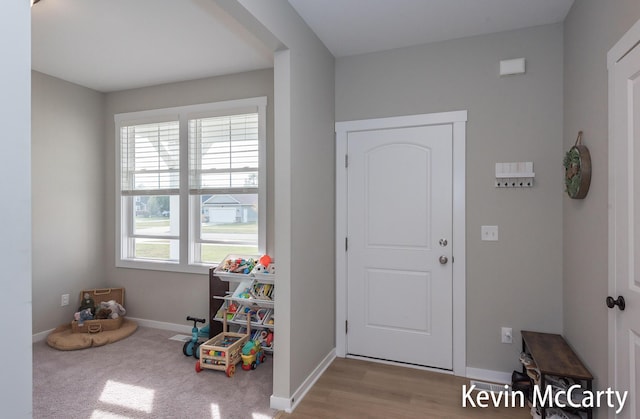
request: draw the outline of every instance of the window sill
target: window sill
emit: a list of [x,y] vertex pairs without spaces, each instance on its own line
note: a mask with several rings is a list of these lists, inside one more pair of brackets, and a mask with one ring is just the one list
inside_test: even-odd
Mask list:
[[124,259],[118,259],[115,264],[117,268],[137,269],[159,271],[198,274],[208,274],[210,268],[217,264],[182,264],[175,262],[132,259],[122,260]]

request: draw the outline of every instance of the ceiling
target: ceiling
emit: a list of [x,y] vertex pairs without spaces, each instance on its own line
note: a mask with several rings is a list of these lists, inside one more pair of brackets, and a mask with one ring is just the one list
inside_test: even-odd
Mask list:
[[288,0],[335,57],[340,57],[440,41],[460,38],[560,22],[564,20],[574,0],[320,0]]
[[273,67],[273,53],[211,0],[42,0],[32,7],[32,69],[103,92],[120,90]]
[[[42,0],[32,8],[32,69],[103,92],[113,91],[273,67],[272,51],[233,19],[212,0]],[[558,22],[564,20],[574,0],[288,0],[291,4],[335,56],[339,57]]]

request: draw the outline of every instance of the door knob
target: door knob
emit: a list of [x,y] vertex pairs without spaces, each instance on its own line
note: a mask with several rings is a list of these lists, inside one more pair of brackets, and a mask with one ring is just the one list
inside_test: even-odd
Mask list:
[[447,264],[448,260],[449,259],[445,256],[443,255],[439,257],[439,260],[440,264]]
[[617,300],[610,296],[609,295],[606,299],[606,303],[609,308],[613,308],[617,305],[620,310],[624,311],[626,306],[624,297],[622,296],[618,296]]

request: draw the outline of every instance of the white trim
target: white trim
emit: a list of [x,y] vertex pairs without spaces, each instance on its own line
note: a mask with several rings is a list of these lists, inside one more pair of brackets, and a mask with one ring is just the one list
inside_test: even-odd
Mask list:
[[[140,326],[159,329],[166,330],[188,334],[191,335],[192,327],[188,325],[177,324],[152,320],[138,318],[132,317],[127,316],[126,318],[130,320],[134,321]],[[32,335],[32,339],[33,343],[45,340],[50,333],[56,329],[50,329]]]
[[302,400],[315,383],[331,364],[336,357],[336,352],[334,347],[303,382],[293,394],[291,398],[277,397],[272,395],[270,398],[270,407],[274,409],[283,410],[288,413],[292,413],[293,411]]
[[611,75],[613,65],[616,63],[626,55],[637,43],[640,38],[640,20],[638,20],[618,41],[607,53],[607,66]]
[[455,111],[425,114],[369,119],[338,122],[335,124],[336,132],[350,132],[366,130],[385,129],[397,127],[404,127],[433,125],[448,124],[458,122],[467,122],[467,110],[462,111]]
[[[616,266],[615,262],[616,254],[616,239],[615,235],[616,225],[615,203],[616,199],[616,163],[615,158],[616,154],[615,105],[615,66],[629,51],[635,47],[640,39],[640,20],[638,20],[607,53],[608,83],[608,202],[608,295],[616,295]],[[608,310],[608,354],[607,359],[608,371],[607,378],[609,388],[616,388],[616,328],[617,310]],[[613,409],[609,409],[608,417],[612,419],[616,416]]]
[[[608,267],[607,272],[608,278],[607,289],[608,295],[615,295],[615,226],[616,222],[615,211],[615,167],[612,161],[615,153],[614,138],[614,124],[615,116],[613,111],[615,100],[614,90],[615,82],[612,54],[613,48],[608,52],[608,154]],[[608,347],[607,361],[608,369],[607,380],[609,388],[615,388],[616,374],[615,363],[616,341],[616,315],[613,310],[608,310],[608,317],[607,321],[608,327]],[[610,411],[607,417],[611,419],[615,416]]]
[[466,197],[466,122],[467,114],[465,110],[463,120],[459,120],[453,123],[453,236],[452,249],[455,260],[452,265],[453,273],[453,303],[453,371],[455,375],[462,375],[466,367]]
[[270,408],[289,413],[293,412],[292,411],[292,404],[290,398],[280,397],[272,395],[270,397]]
[[131,317],[125,317],[130,320],[135,321],[139,326],[159,329],[172,331],[186,334],[191,335],[192,330],[192,326],[158,321],[146,319]]
[[178,119],[178,115],[183,114],[187,114],[189,118],[196,117],[228,115],[239,112],[256,112],[256,107],[263,107],[267,105],[267,96],[261,96],[259,97],[249,98],[216,102],[150,110],[115,114],[114,117],[117,129],[125,123],[134,125],[138,124],[168,120],[172,118],[173,120]]
[[39,341],[45,340],[52,331],[56,329],[50,329],[42,332],[37,333],[32,335],[32,343],[41,342]]
[[335,216],[336,232],[336,325],[336,356],[345,358],[347,349],[346,336],[347,302],[347,261],[344,241],[346,240],[347,234],[347,219],[346,215],[347,203],[347,169],[345,166],[345,160],[347,153],[347,130],[338,130],[338,122],[336,128],[336,183],[335,187],[336,191],[335,204],[336,212]]
[[344,159],[347,152],[347,140],[348,132],[367,130],[386,129],[398,127],[449,124],[453,125],[453,252],[455,259],[453,266],[453,374],[460,376],[466,376],[466,225],[465,178],[466,156],[466,132],[467,110],[458,111],[341,122],[336,122],[336,244],[336,355],[344,358],[347,351],[345,325],[347,318],[347,266],[344,241],[347,234],[346,214],[347,210],[347,172]]
[[466,377],[469,379],[492,382],[492,383],[507,384],[511,384],[511,374],[506,372],[490,370],[467,367],[466,370]]

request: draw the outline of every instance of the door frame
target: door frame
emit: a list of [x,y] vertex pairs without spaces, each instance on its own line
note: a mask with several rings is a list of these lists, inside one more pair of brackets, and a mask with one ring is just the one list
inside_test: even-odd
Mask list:
[[346,323],[347,317],[347,259],[345,250],[347,233],[347,152],[347,141],[349,132],[421,126],[451,124],[453,133],[453,213],[452,254],[455,261],[452,266],[453,274],[452,284],[453,336],[452,348],[453,352],[453,375],[466,376],[466,222],[465,182],[466,166],[466,132],[467,110],[446,112],[339,122],[335,124],[336,138],[336,356],[347,357]]
[[[616,296],[615,265],[616,250],[615,241],[615,227],[616,223],[615,210],[616,187],[615,176],[615,149],[618,140],[616,136],[615,119],[615,65],[634,48],[640,48],[640,20],[638,20],[607,53],[608,85],[608,191],[608,295]],[[608,310],[608,386],[614,389],[617,375],[616,367],[617,363],[616,354],[616,322],[618,315],[618,310]],[[614,413],[610,408],[608,417],[615,418]]]

